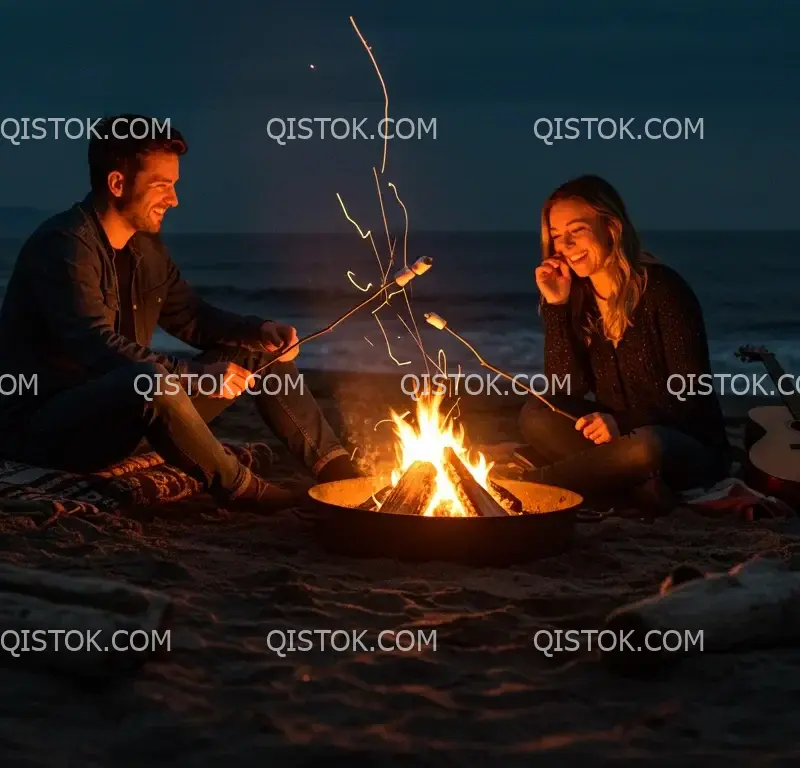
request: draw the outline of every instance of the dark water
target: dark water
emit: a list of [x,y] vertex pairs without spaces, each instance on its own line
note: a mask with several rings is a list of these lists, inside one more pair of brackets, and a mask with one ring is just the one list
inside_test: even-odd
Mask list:
[[[402,362],[405,372],[423,372],[422,355],[402,321],[412,328],[417,322],[426,352],[435,360],[440,347],[445,350],[449,370],[478,370],[474,356],[454,338],[425,324],[422,313],[433,310],[447,319],[453,329],[470,341],[488,362],[521,374],[541,371],[543,337],[532,270],[538,261],[537,233],[409,234],[408,263],[426,254],[435,258],[434,267],[409,290],[413,321],[402,294],[377,313],[388,339],[389,348],[371,308],[363,310],[325,336],[304,346],[298,361],[303,367],[352,370],[390,370]],[[206,299],[225,308],[294,324],[302,336],[326,326],[366,296],[346,278],[349,269],[358,285],[380,284],[380,268],[369,241],[349,235],[164,235],[183,274]],[[797,298],[800,285],[800,258],[793,233],[738,233],[689,232],[643,234],[644,246],[687,278],[703,304],[715,372],[735,372],[744,370],[733,354],[741,343],[763,344],[776,354],[788,373],[800,373],[800,312]],[[4,288],[20,241],[0,240],[0,279]],[[159,332],[154,340],[154,347],[180,349],[182,344]],[[384,269],[388,262],[388,248],[384,234],[374,235]],[[403,264],[402,233],[398,239],[395,267]]]

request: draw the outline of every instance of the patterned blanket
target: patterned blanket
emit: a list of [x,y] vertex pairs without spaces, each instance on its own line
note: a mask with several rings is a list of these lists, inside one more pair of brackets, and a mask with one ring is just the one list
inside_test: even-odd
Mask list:
[[[0,459],[0,507],[15,502],[51,506],[53,515],[120,511],[143,506],[152,506],[187,498],[201,491],[200,484],[180,470],[168,464],[154,451],[133,456],[101,472],[89,474],[76,474]],[[273,451],[264,443],[237,443],[222,441],[226,449],[259,474],[264,474],[273,462]]]

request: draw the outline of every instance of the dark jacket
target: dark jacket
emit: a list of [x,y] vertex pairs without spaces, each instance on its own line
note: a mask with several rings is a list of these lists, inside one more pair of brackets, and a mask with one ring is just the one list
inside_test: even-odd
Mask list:
[[10,278],[0,313],[0,374],[36,376],[36,387],[28,386],[22,395],[0,397],[0,421],[39,406],[47,397],[135,361],[147,361],[163,365],[170,373],[202,372],[197,363],[153,352],[149,347],[156,326],[196,349],[227,344],[257,349],[262,318],[238,315],[213,307],[200,298],[181,276],[159,236],[138,232],[128,243],[134,259],[132,291],[136,338],[131,340],[119,334],[119,293],[113,251],[93,207],[90,195],[81,202],[44,222],[24,243]]
[[647,425],[670,426],[696,438],[705,445],[726,452],[729,448],[722,409],[712,386],[709,350],[703,314],[697,297],[682,277],[668,266],[658,263],[647,266],[648,276],[646,289],[632,316],[632,323],[615,349],[612,343],[596,333],[591,334],[589,344],[584,340],[586,319],[600,320],[597,305],[592,298],[588,282],[574,279],[569,301],[562,305],[542,304],[545,332],[545,371],[550,384],[557,387],[568,375],[570,394],[578,397],[593,393],[598,403],[613,414],[622,434]]

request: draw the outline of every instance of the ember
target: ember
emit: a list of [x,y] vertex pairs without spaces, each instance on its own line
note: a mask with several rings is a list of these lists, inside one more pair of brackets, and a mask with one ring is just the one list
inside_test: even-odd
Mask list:
[[388,513],[440,517],[498,517],[522,513],[522,503],[513,494],[489,480],[489,473],[493,466],[480,452],[471,457],[465,444],[463,426],[455,427],[453,420],[441,412],[442,394],[417,400],[416,427],[394,412],[389,411],[395,426],[397,466],[392,473],[391,484],[360,504],[361,508]]

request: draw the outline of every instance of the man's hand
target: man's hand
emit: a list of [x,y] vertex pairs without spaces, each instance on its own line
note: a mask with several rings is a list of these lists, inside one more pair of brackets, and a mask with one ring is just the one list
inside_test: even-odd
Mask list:
[[[298,340],[296,329],[291,326],[278,323],[271,321],[267,321],[261,327],[261,342],[265,350],[272,352],[276,352],[283,348],[287,348],[295,344]],[[300,351],[298,346],[277,359],[281,362],[289,362],[295,359]]]
[[[248,388],[255,384],[256,378],[252,373],[234,363],[226,361],[205,365],[200,384],[200,393],[216,399],[234,399],[238,397]],[[214,382],[212,392],[208,379],[210,375]]]
[[582,431],[584,436],[596,444],[600,444],[608,442],[620,436],[619,428],[614,418],[608,414],[596,412],[580,418],[576,421],[575,426],[576,430]]

